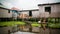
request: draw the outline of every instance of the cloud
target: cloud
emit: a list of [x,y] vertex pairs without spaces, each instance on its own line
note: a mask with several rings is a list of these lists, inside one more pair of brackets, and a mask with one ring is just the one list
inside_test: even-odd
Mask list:
[[36,0],[37,2],[37,4],[49,3],[51,3],[60,2],[60,0]]
[[3,6],[3,7],[8,8],[9,8],[9,9],[13,7],[13,5],[11,3],[7,2],[2,2]]
[[60,2],[60,0],[1,0],[0,2],[2,2],[3,3],[5,7],[10,8],[14,6],[16,7],[24,10],[25,9],[34,9],[39,7],[37,6],[38,4],[49,3]]

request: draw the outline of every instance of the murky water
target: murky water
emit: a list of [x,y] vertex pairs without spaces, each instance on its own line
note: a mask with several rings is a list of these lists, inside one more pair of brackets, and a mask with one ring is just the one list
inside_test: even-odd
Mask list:
[[10,34],[37,34],[35,33],[27,32],[23,32],[19,31],[18,32],[12,33]]

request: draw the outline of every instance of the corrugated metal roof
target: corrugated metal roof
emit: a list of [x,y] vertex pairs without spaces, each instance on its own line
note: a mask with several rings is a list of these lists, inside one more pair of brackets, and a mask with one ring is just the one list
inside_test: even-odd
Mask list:
[[10,10],[12,9],[5,8],[2,6],[0,6],[0,9]]
[[58,3],[48,3],[42,4],[38,4],[38,6],[50,5],[55,5],[60,4],[60,2],[56,2]]
[[20,12],[32,11],[39,11],[39,9],[33,9],[29,10],[20,10]]

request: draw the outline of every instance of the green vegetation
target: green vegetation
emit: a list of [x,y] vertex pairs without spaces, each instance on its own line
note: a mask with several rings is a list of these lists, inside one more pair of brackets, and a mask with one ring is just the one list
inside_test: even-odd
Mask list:
[[[48,18],[48,25],[47,26],[51,28],[60,28],[60,17],[59,19],[57,18]],[[5,22],[0,22],[0,26],[9,26],[20,25],[25,25],[26,23],[22,21],[3,21]],[[42,25],[37,23],[39,22],[34,21],[36,20],[31,18],[29,21],[33,22],[32,23],[31,25],[34,27],[38,27]]]
[[48,21],[50,23],[55,23],[55,19],[53,18],[49,18]]
[[37,18],[30,18],[29,21],[34,22],[36,19]]
[[42,26],[41,25],[41,24],[30,24],[34,27]]
[[55,23],[57,24],[51,23],[50,24],[49,22],[48,27],[53,28],[60,28],[60,23]]
[[49,18],[48,21],[48,27],[53,28],[60,28],[60,19],[58,18]]
[[37,22],[41,19],[39,18],[30,18],[29,21],[33,22]]
[[42,25],[37,23],[38,22],[34,22],[31,24],[33,27],[38,27]]
[[[19,21],[7,21],[3,22],[0,22],[0,26],[9,26],[20,25],[25,25],[25,22]],[[38,24],[37,22],[32,22],[32,24],[30,24],[34,27],[37,27],[41,25],[42,24]]]
[[18,24],[22,25],[26,24],[24,22],[20,21],[7,21],[5,22],[0,22],[0,26],[13,26]]

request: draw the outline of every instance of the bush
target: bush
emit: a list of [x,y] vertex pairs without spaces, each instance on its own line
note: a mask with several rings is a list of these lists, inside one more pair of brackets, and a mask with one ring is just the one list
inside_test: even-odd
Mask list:
[[36,22],[37,22],[41,19],[39,18],[30,18],[29,21]]
[[48,22],[51,23],[55,23],[55,18],[48,18]]
[[0,18],[0,22],[8,21],[12,21],[14,19],[10,18]]
[[60,28],[60,23],[54,23],[56,24],[52,23],[50,23],[49,22],[48,27],[53,28]]
[[34,22],[35,20],[35,18],[31,18],[28,20]]
[[53,28],[60,28],[60,18],[48,18],[48,27]]
[[59,19],[59,24],[60,22],[60,17]]
[[17,18],[17,21],[22,21],[22,19],[21,18]]

